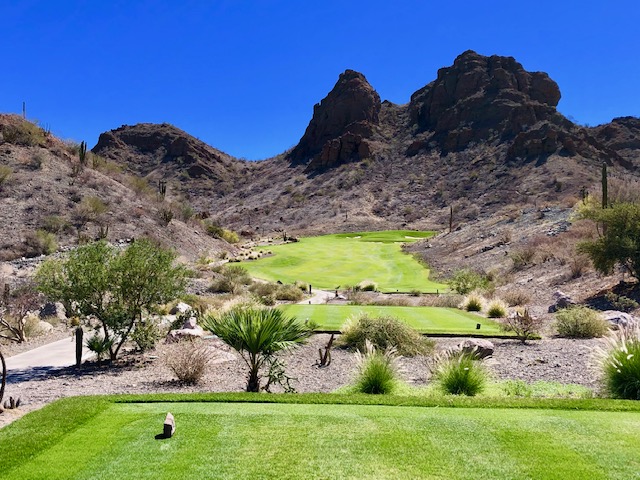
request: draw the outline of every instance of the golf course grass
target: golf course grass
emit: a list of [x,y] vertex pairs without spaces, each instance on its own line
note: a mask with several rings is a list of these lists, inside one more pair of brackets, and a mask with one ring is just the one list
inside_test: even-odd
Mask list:
[[[434,334],[480,335],[487,336],[505,335],[496,321],[453,308],[428,307],[367,306],[351,305],[316,305],[294,304],[279,307],[289,315],[301,320],[310,320],[318,324],[318,330],[339,331],[347,318],[363,313],[373,316],[392,316],[406,323],[421,333]],[[481,323],[481,329],[476,329],[477,323]]]
[[[103,398],[73,398],[59,401],[0,430],[0,479],[188,479],[228,478],[295,479],[305,478],[428,479],[639,479],[640,465],[640,413],[635,402],[619,402],[622,412],[613,400],[512,402],[509,409],[492,407],[489,401],[450,401],[455,408],[446,407],[446,400],[437,408],[397,405],[412,401],[400,398],[388,405],[374,405],[364,396],[236,394],[231,402],[196,402],[197,396],[170,403],[119,403]],[[168,410],[176,417],[176,435],[169,439],[156,439]],[[138,396],[141,401],[154,401],[153,397]],[[270,398],[279,403],[266,403]]]
[[401,244],[432,236],[435,232],[403,231],[384,231],[326,235],[301,238],[299,242],[267,247],[274,255],[240,263],[254,277],[287,283],[302,281],[317,288],[332,290],[356,285],[365,280],[369,280],[376,283],[381,292],[408,292],[414,290],[425,292],[446,291],[446,285],[429,280],[429,270],[412,256],[402,252]]

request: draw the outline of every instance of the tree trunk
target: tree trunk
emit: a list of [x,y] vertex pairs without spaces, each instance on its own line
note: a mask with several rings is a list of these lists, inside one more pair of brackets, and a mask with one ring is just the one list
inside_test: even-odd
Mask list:
[[247,386],[246,391],[249,392],[260,392],[260,381],[258,373],[258,367],[255,368],[251,368],[249,373]]
[[5,360],[3,355],[1,351],[0,352],[0,362],[2,366],[2,374],[0,388],[0,405],[1,405],[3,398],[4,393],[6,384],[6,380],[7,372]]

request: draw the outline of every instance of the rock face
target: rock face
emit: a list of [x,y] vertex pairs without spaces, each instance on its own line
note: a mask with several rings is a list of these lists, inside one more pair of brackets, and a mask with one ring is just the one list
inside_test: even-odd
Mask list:
[[371,152],[368,140],[373,134],[378,121],[381,104],[380,97],[361,73],[347,69],[339,78],[333,89],[320,103],[315,105],[312,119],[299,143],[289,154],[289,159],[294,163],[308,163],[308,170],[318,170],[369,156]]
[[636,166],[640,165],[640,118],[632,117],[631,116],[614,118],[611,123],[598,126],[591,129],[592,134],[600,143],[613,150]]
[[[243,162],[209,146],[181,130],[169,124],[159,124],[141,123],[133,126],[124,125],[116,129],[101,134],[97,144],[91,151],[98,155],[126,164],[126,168],[141,176],[150,176],[155,180],[177,177],[181,180],[188,178],[194,180],[213,180],[217,186],[224,185],[231,190],[235,177],[242,168]],[[214,188],[214,194],[219,190]]]

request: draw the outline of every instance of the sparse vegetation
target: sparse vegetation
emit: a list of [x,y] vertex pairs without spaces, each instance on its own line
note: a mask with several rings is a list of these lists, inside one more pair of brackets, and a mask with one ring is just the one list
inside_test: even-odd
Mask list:
[[503,330],[509,332],[513,332],[518,339],[523,343],[531,339],[538,338],[544,324],[541,318],[531,315],[528,309],[514,312],[512,315],[506,317],[501,320],[500,324]]
[[199,383],[206,372],[213,358],[211,351],[197,340],[182,340],[168,347],[165,353],[164,362],[174,374],[180,382],[190,385],[194,385]]
[[8,181],[13,173],[13,169],[10,167],[6,165],[0,165],[0,188],[1,190],[2,186],[8,183]]
[[29,257],[33,257],[41,255],[49,255],[55,252],[58,247],[55,235],[43,229],[39,229],[34,232],[30,232],[26,235],[25,242],[25,249],[24,256]]
[[598,312],[585,306],[573,306],[556,312],[556,328],[559,335],[563,337],[574,338],[591,338],[603,336],[608,330],[608,325]]
[[456,271],[449,281],[450,288],[460,295],[466,295],[475,290],[482,289],[486,287],[489,282],[486,276],[474,271],[466,269]]

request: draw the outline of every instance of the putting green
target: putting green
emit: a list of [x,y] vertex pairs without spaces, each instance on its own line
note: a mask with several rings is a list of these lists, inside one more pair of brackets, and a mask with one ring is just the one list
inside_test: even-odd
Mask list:
[[287,283],[302,281],[317,288],[332,290],[356,285],[365,280],[376,282],[380,291],[387,292],[408,292],[414,290],[425,292],[447,291],[447,285],[429,280],[429,270],[413,257],[402,252],[402,244],[433,236],[434,232],[402,231],[367,232],[329,235],[301,238],[300,242],[259,248],[267,248],[273,252],[272,256],[241,263],[254,277]]
[[[640,436],[638,412],[615,412],[482,408],[432,408],[400,406],[227,403],[133,403],[111,405],[58,438],[39,447],[28,445],[34,453],[19,463],[3,462],[0,479],[89,479],[116,478],[120,480],[169,479],[290,479],[313,478],[400,479],[504,479],[525,478],[548,479],[638,479]],[[162,431],[162,423],[167,410],[175,415],[177,428],[174,438],[160,440],[153,438]],[[9,441],[21,432],[19,424],[5,433],[0,430],[0,440]]]
[[[280,306],[286,313],[301,320],[309,319],[318,324],[320,330],[339,330],[347,318],[364,312],[370,315],[378,316],[382,315],[396,317],[422,333],[433,334],[452,334],[467,335],[471,334],[487,336],[504,335],[497,322],[474,314],[451,308],[429,307],[362,306],[352,305],[313,305],[295,304]],[[481,323],[481,329],[476,329],[477,323]]]

